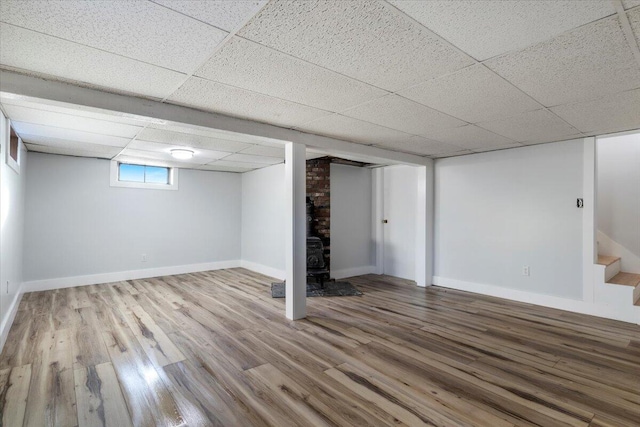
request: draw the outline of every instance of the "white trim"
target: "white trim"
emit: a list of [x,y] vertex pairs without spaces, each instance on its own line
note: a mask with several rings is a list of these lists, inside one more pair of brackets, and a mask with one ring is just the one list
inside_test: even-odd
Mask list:
[[375,248],[375,274],[383,274],[384,266],[384,226],[383,222],[384,218],[384,168],[377,168],[372,171],[372,228],[373,244]]
[[[159,165],[158,163],[157,167],[165,167],[169,169],[170,179],[170,184],[141,183],[137,182],[120,181],[118,177],[118,164],[127,162],[120,162],[116,160],[110,160],[110,186],[114,187],[148,189],[165,190],[179,190],[179,177],[178,168]],[[152,161],[148,164],[142,161],[136,164],[144,166],[156,166]]]
[[629,302],[628,310],[622,310],[618,307],[553,296],[506,288],[493,285],[469,282],[442,277],[434,276],[434,284],[438,286],[481,294],[526,303],[557,309],[627,322],[640,324],[640,309],[632,305],[632,301]]
[[595,279],[593,265],[597,262],[596,209],[597,198],[596,189],[596,140],[593,136],[583,139],[583,187],[582,196],[584,203],[582,210],[582,242],[583,300],[590,303],[594,303],[594,287]]
[[12,128],[10,119],[6,118],[6,141],[5,160],[7,165],[15,172],[20,176],[20,167],[23,155],[22,150],[25,149],[23,142],[20,136],[16,134],[18,138],[17,156],[18,156],[17,160],[13,159],[10,154],[10,144],[11,146],[10,137]]
[[23,292],[32,292],[72,287],[139,279],[190,273],[205,271],[240,267],[240,260],[222,261],[184,265],[163,267],[135,270],[105,273],[89,275],[31,281],[22,283]]
[[8,313],[3,320],[0,326],[0,353],[3,350],[8,334],[17,314],[18,308],[22,299],[24,293],[22,284],[18,289],[16,296],[13,301],[8,311]]
[[335,279],[341,279],[351,277],[364,275],[369,274],[376,274],[377,268],[374,264],[369,266],[364,266],[344,269],[336,270],[331,271],[331,277]]
[[257,263],[245,260],[240,260],[240,267],[280,280],[285,280],[286,275],[286,271],[278,269],[272,267]]

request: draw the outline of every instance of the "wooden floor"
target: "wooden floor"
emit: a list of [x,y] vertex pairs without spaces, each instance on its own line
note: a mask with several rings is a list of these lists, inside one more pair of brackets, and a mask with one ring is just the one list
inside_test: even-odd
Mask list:
[[503,426],[522,425],[551,426],[637,426],[640,421],[640,327],[633,325],[435,287],[422,289],[402,280],[381,276],[363,276],[350,280],[364,292],[362,297],[308,298],[308,319],[291,323],[284,318],[284,301],[270,298],[269,279],[243,269],[234,269],[25,294],[0,361],[0,409],[4,426],[183,426],[276,426],[371,425]]

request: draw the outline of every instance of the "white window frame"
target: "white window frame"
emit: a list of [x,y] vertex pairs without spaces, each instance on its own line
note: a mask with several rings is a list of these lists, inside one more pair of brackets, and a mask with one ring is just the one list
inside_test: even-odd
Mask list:
[[[132,188],[143,189],[170,190],[179,190],[178,182],[179,172],[178,168],[172,167],[153,165],[146,165],[139,163],[120,162],[116,160],[111,160],[110,165],[110,186],[113,187]],[[146,183],[126,181],[119,181],[119,163],[129,164],[133,164],[142,166],[163,167],[167,167],[169,170],[169,183],[167,184]]]

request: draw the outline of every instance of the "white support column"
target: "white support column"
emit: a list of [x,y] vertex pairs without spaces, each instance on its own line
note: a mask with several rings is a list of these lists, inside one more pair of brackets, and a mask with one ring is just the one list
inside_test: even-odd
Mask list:
[[372,170],[372,226],[373,248],[375,255],[375,274],[383,274],[384,268],[384,227],[383,223],[384,215],[384,168],[380,167]]
[[418,168],[418,172],[416,226],[416,248],[415,252],[416,256],[415,264],[416,268],[416,282],[418,286],[424,287],[432,285],[433,281],[434,229],[434,169],[433,164],[426,166],[422,166]]
[[289,142],[285,146],[286,214],[287,223],[286,232],[286,317],[293,320],[304,318],[306,314],[306,213],[305,208],[306,186],[306,147],[302,144]]
[[597,225],[596,210],[597,196],[596,192],[597,182],[597,146],[595,137],[589,137],[584,139],[583,176],[583,188],[582,197],[584,202],[582,223],[583,225],[583,237],[582,241],[583,247],[583,300],[586,302],[594,302],[595,274],[595,264],[597,260]]

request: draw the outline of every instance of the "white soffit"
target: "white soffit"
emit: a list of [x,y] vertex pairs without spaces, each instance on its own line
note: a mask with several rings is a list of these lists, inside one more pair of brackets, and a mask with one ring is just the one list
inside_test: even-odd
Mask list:
[[442,130],[434,132],[429,136],[433,139],[442,142],[455,145],[464,149],[468,149],[473,150],[494,147],[502,147],[513,144],[514,141],[489,131],[473,125],[466,125],[460,127]]
[[589,134],[599,134],[614,131],[621,131],[635,129],[640,129],[640,89],[637,89],[590,101],[564,105],[552,108],[553,112],[571,124],[584,133]]
[[151,0],[157,3],[208,24],[226,31],[231,32],[235,30],[260,9],[268,0],[253,1],[249,0],[191,0],[187,1],[183,0]]
[[326,111],[234,87],[196,77],[192,77],[171,96],[168,101],[175,104],[200,108],[207,111],[216,112],[233,116],[287,127],[298,125],[331,113]]
[[175,144],[199,148],[219,151],[232,152],[240,151],[250,147],[250,144],[242,142],[225,140],[213,138],[196,134],[192,134],[185,132],[179,132],[157,128],[161,125],[155,127],[147,127],[139,134],[137,139],[164,144]]
[[28,150],[31,151],[43,153],[71,156],[82,157],[97,158],[110,159],[118,153],[119,149],[114,149],[110,152],[104,151],[95,151],[72,149],[50,146],[46,146],[30,144],[25,144]]
[[430,78],[449,73],[472,64],[473,60],[447,43],[419,24],[392,10],[390,5],[374,1],[337,1],[316,0],[299,2],[283,1],[270,2],[245,26],[238,32],[240,36],[381,88],[393,91]]
[[101,134],[70,129],[61,128],[30,123],[16,122],[12,120],[12,126],[20,136],[27,135],[39,136],[86,143],[91,144],[108,145],[118,147],[125,147],[131,139]]
[[481,64],[477,64],[445,76],[430,80],[425,83],[397,92],[402,96],[450,115],[472,123],[504,117],[518,113],[543,108],[540,104],[511,84]]
[[[52,76],[61,80],[77,82],[95,87],[108,89],[112,91],[130,93],[159,99],[168,95],[187,77],[180,73],[54,37],[0,22],[0,62],[3,66],[25,71],[29,74]],[[37,2],[22,2],[28,4]]]
[[199,77],[310,106],[333,111],[339,111],[382,96],[388,92],[275,50],[241,38],[235,37],[227,43],[209,59],[207,63],[194,74]]
[[337,114],[333,114],[297,127],[300,130],[327,136],[347,141],[364,144],[373,144],[387,142],[400,142],[405,141],[412,136],[407,133],[391,129],[371,123]]
[[553,106],[607,95],[635,88],[640,87],[640,68],[624,36],[617,16],[579,27],[556,38],[517,52],[489,60],[484,64],[546,106]]
[[209,56],[213,50],[226,36],[226,32],[152,2],[146,1],[89,1],[73,0],[59,1],[47,0],[33,1],[3,0],[0,4],[0,19],[11,24],[112,53],[169,69],[187,73],[191,72]]
[[394,5],[413,18],[476,59],[481,61],[509,51],[520,49],[551,38],[571,29],[613,14],[615,10],[610,1],[594,0],[565,0],[543,1],[538,0],[528,1],[520,0],[446,1],[420,1],[388,0]]
[[528,143],[538,143],[554,141],[558,141],[576,136],[580,136],[580,132],[547,110],[543,109],[524,113],[504,119],[480,123],[479,126],[492,132],[510,139],[517,142]]
[[127,138],[133,138],[142,128],[142,126],[135,126],[90,118],[67,114],[13,105],[4,104],[4,108],[9,117],[14,121],[37,124],[69,129]]
[[96,144],[89,144],[81,142],[36,135],[20,134],[21,137],[31,151],[41,151],[46,149],[45,147],[52,149],[58,149],[67,150],[71,152],[75,151],[89,153],[100,153],[112,157],[118,154],[123,149],[120,147],[109,146]]
[[146,151],[170,155],[171,150],[176,149],[187,149],[194,152],[194,157],[208,159],[219,159],[229,155],[229,152],[211,150],[200,148],[196,148],[189,145],[184,145],[177,141],[173,144],[164,144],[136,139],[132,141],[127,145],[127,149],[132,149],[142,151]]
[[397,130],[420,136],[430,137],[429,133],[435,130],[450,128],[464,125],[465,122],[432,109],[423,105],[394,94],[383,97],[343,112],[341,114],[354,118],[378,124]]

